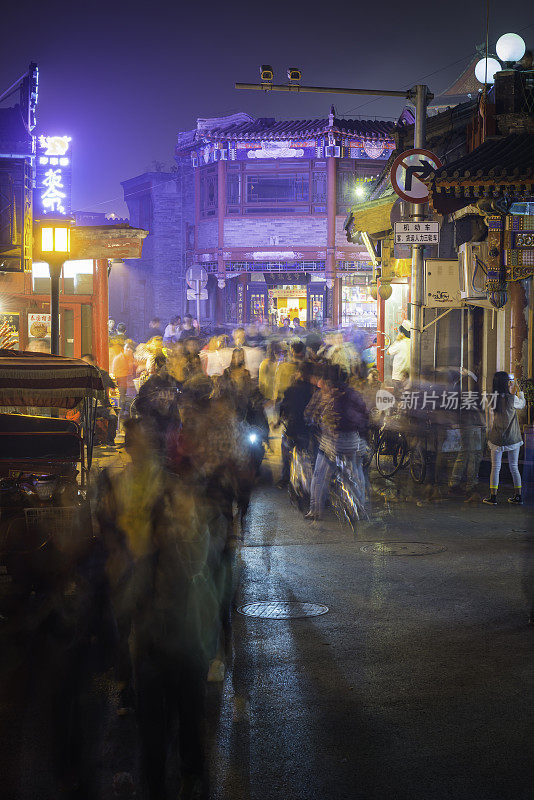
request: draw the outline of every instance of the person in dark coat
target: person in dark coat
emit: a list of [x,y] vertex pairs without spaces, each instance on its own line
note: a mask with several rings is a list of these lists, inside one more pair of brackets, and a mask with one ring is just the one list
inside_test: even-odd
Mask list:
[[279,421],[285,426],[281,441],[282,459],[282,473],[279,488],[288,485],[290,475],[291,454],[294,447],[307,451],[309,445],[310,429],[304,417],[304,412],[311,399],[314,388],[309,379],[309,366],[304,362],[300,366],[294,377],[293,381],[284,393],[279,412]]
[[360,394],[349,386],[347,373],[337,365],[329,366],[322,381],[321,391],[324,397],[324,408],[320,425],[319,447],[311,487],[310,509],[306,517],[312,520],[320,519],[323,510],[330,479],[338,456],[345,456],[352,461],[355,472],[359,473],[362,483],[365,483],[362,469],[361,458],[367,448],[366,439],[368,432],[368,412],[364,401]]

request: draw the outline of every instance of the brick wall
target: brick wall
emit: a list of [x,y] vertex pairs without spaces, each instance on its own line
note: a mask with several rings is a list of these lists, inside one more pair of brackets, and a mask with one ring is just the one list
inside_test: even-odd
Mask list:
[[[127,262],[128,271],[127,275],[117,273],[117,279],[111,278],[110,314],[117,321],[124,321],[127,326],[128,334],[140,341],[144,336],[151,318],[158,316],[164,326],[176,313],[183,313],[185,306],[186,223],[192,221],[192,213],[184,209],[192,200],[192,179],[183,164],[178,164],[175,173],[148,173],[130,181],[125,191],[125,200],[129,208],[131,220],[135,220],[138,213],[137,203],[140,192],[136,190],[136,184],[150,194],[152,207],[149,225],[149,234],[144,241],[142,259]],[[124,302],[124,291],[129,299]]]
[[224,239],[225,247],[261,247],[270,246],[270,237],[277,237],[278,241],[274,243],[283,246],[326,246],[326,216],[320,216],[312,217],[304,216],[287,218],[282,217],[238,218],[225,220],[225,230]]
[[217,248],[218,242],[218,224],[217,219],[206,220],[200,221],[197,227],[197,245],[199,249]]

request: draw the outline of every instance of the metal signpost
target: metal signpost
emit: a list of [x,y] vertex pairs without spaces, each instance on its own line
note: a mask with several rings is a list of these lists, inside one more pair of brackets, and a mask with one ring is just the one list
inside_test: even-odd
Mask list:
[[[385,90],[303,86],[294,81],[289,84],[273,84],[272,79],[272,71],[269,67],[269,79],[264,78],[264,68],[262,67],[262,84],[236,83],[234,88],[265,91],[302,92],[399,97],[411,100],[415,106],[414,148],[421,150],[425,146],[427,105],[434,97],[426,85],[417,85],[408,90]],[[411,294],[412,322],[411,339],[411,379],[420,379],[423,288],[424,279],[423,268],[423,245],[415,243],[412,247],[412,275]],[[404,184],[406,190],[414,186],[425,185],[421,179],[432,171],[422,163],[414,163],[410,172],[411,177],[407,176],[408,185]],[[419,205],[428,200],[428,190],[424,199],[409,197],[408,201],[413,203],[413,221],[418,222],[425,221]],[[436,165],[440,165],[439,160],[429,152]]]
[[[426,108],[427,102],[426,87],[417,86],[416,116],[414,142],[415,148],[399,155],[393,163],[390,176],[393,189],[404,200],[412,204],[412,223],[395,223],[395,238],[397,234],[397,225],[413,225],[414,230],[412,235],[419,234],[417,238],[409,241],[412,246],[411,307],[411,380],[419,380],[421,368],[421,336],[423,328],[424,281],[424,245],[437,244],[422,237],[424,225],[438,224],[425,221],[423,205],[429,200],[429,191],[423,180],[443,164],[433,153],[424,149],[426,133]],[[415,231],[417,224],[421,228]]]
[[208,279],[207,271],[202,267],[198,265],[195,265],[187,269],[186,276],[186,280],[188,285],[192,291],[188,289],[187,294],[187,299],[196,299],[196,312],[197,320],[200,326],[200,299],[207,299],[208,295],[206,290]]

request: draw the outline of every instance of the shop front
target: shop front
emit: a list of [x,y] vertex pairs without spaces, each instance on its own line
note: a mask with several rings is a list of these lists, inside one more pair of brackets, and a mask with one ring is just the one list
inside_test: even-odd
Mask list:
[[[60,281],[60,355],[79,358],[86,353],[92,353],[100,364],[107,365],[107,315],[102,315],[101,310],[107,307],[107,260],[82,259],[65,262]],[[49,353],[51,324],[50,307],[50,281],[48,264],[33,261],[31,272],[4,275],[2,282],[2,312],[0,320],[8,323],[14,348],[36,352]]]
[[301,324],[307,326],[313,321],[320,325],[324,323],[326,304],[326,287],[324,278],[306,273],[285,274],[281,275],[265,273],[260,281],[258,275],[254,275],[254,280],[247,282],[242,281],[249,276],[240,276],[236,288],[236,302],[237,320],[241,323],[255,322],[276,328],[281,326],[287,317],[292,321],[297,317]]
[[344,275],[342,279],[342,327],[349,327],[353,326],[373,332],[376,336],[377,322],[377,301],[370,295],[371,283],[371,275]]

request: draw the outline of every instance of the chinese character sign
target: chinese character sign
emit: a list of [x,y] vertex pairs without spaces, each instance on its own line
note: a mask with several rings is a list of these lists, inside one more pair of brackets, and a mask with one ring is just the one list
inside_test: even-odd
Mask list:
[[40,135],[38,139],[38,151],[36,169],[36,195],[35,202],[37,214],[41,213],[58,214],[69,214],[71,210],[71,137],[65,136],[50,136]]

